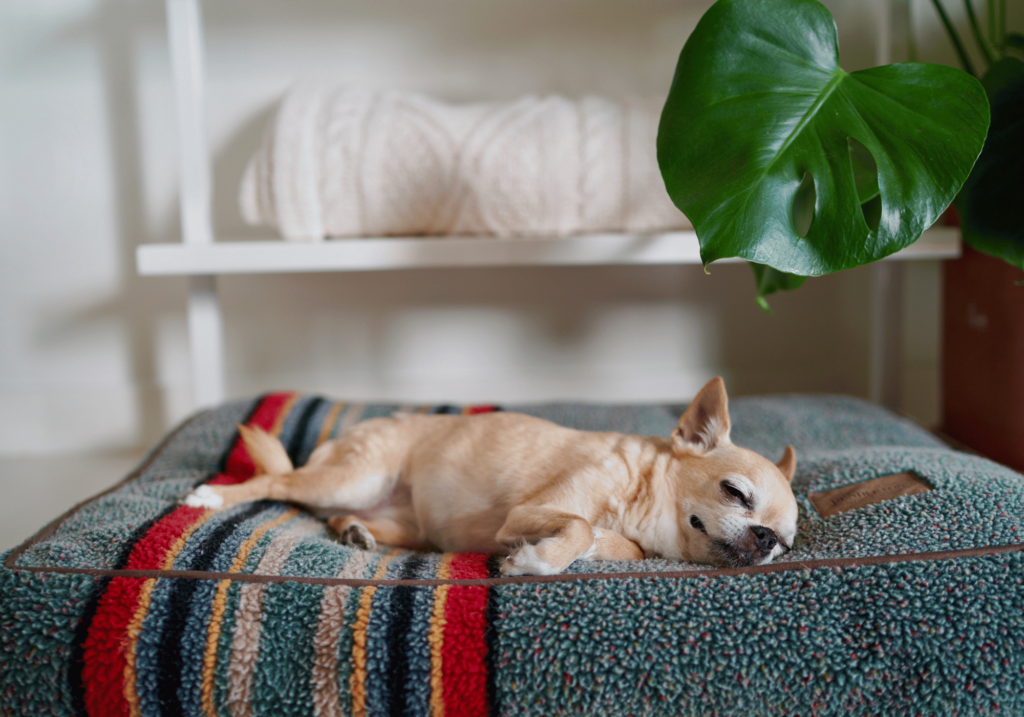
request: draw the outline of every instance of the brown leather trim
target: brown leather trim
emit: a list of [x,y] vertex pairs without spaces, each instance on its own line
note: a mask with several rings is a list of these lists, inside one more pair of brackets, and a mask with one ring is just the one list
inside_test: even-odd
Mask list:
[[82,574],[98,577],[116,577],[208,580],[218,581],[227,580],[250,583],[290,583],[351,586],[355,587],[372,586],[384,587],[399,586],[422,586],[429,587],[447,585],[472,586],[494,586],[537,583],[557,583],[589,580],[658,579],[680,579],[778,573],[828,568],[859,567],[869,565],[944,560],[1024,551],[1024,544],[1016,544],[947,551],[786,562],[757,566],[695,570],[650,572],[560,574],[544,576],[523,576],[483,579],[383,580],[300,577],[199,571],[153,570],[117,570],[70,568],[17,567],[12,570],[42,573]]
[[806,496],[821,518],[827,518],[849,511],[889,501],[899,497],[914,495],[932,491],[933,487],[921,477],[912,471],[905,471],[843,485],[832,489],[808,493]]
[[[48,538],[53,535],[63,522],[76,512],[86,505],[118,489],[127,483],[139,477],[163,451],[170,442],[187,426],[200,416],[208,412],[204,410],[199,412],[188,418],[169,433],[157,446],[153,448],[141,463],[124,478],[105,490],[80,502],[52,521],[8,554],[3,567],[12,570],[26,570],[15,565],[18,558],[31,546]],[[48,569],[48,571],[56,572],[62,569]]]

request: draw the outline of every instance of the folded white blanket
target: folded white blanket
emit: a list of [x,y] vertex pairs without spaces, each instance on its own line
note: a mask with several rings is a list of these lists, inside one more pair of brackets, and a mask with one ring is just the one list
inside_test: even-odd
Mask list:
[[516,101],[450,105],[415,93],[305,84],[295,87],[285,98],[263,144],[250,161],[240,191],[240,206],[247,223],[276,225],[286,240],[307,240],[351,236],[476,234],[561,236],[582,232],[615,231],[647,232],[692,226],[667,196],[656,161],[656,132],[663,99],[631,99],[619,101],[590,97],[575,102],[558,96],[522,98]]

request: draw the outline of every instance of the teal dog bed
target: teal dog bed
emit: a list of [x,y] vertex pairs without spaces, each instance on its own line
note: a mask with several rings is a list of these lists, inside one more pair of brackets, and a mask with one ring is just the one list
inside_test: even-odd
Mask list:
[[[293,506],[272,502],[245,504],[215,514],[179,503],[198,484],[242,482],[255,470],[234,428],[240,421],[276,432],[297,464],[318,444],[362,419],[389,414],[400,407],[354,405],[294,394],[274,394],[201,413],[176,430],[122,483],[62,516],[4,558],[0,579],[0,713],[15,715],[225,716],[288,715],[870,715],[1024,714],[1024,477],[992,462],[952,450],[919,427],[870,404],[849,398],[793,396],[733,400],[733,441],[777,461],[788,442],[800,456],[794,486],[800,506],[799,534],[792,551],[768,566],[723,569],[664,560],[576,563],[562,576],[501,578],[493,556],[387,550],[364,552],[341,544],[321,521]],[[683,406],[603,407],[559,404],[515,409],[579,428],[669,435]],[[496,408],[440,406],[420,410],[476,412]]]

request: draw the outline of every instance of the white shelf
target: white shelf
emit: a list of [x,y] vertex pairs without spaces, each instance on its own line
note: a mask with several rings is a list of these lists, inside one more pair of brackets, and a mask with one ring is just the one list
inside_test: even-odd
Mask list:
[[[451,267],[684,264],[700,264],[697,236],[692,230],[657,234],[595,234],[561,238],[531,238],[497,239],[492,237],[396,238],[391,237],[329,240],[320,242],[250,241],[224,241],[202,244],[175,243],[141,245],[137,250],[138,271],[143,276],[251,274],[388,270]],[[911,246],[888,258],[899,260],[956,258],[960,255],[959,229],[934,226]]]
[[[211,218],[211,164],[204,117],[204,65],[200,0],[167,0],[168,36],[176,98],[179,151],[179,183],[183,237],[181,243],[144,245],[137,248],[137,267],[141,276],[189,276],[188,303],[189,330],[196,407],[217,405],[225,399],[222,315],[217,290],[217,275],[390,270],[442,267],[475,267],[700,264],[697,235],[691,231],[650,234],[594,234],[563,239],[541,238],[496,239],[492,237],[404,238],[360,238],[301,244],[281,241],[215,241]],[[902,297],[901,264],[886,262],[872,266],[872,385],[881,387],[875,398],[899,394],[899,327]],[[959,231],[951,228],[931,228],[918,242],[888,259],[906,260],[955,258],[960,255]],[[880,6],[876,61],[880,65],[887,64],[891,34],[891,0],[883,0]]]

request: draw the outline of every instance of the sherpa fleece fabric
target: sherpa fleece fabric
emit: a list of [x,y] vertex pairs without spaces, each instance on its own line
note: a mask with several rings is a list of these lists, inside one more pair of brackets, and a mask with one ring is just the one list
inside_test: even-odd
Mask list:
[[[370,553],[341,545],[323,523],[291,505],[262,501],[214,513],[178,503],[198,484],[244,482],[255,470],[235,430],[240,421],[277,433],[297,465],[318,445],[362,419],[389,414],[399,406],[364,406],[281,392],[224,406],[192,418],[163,441],[124,483],[72,510],[3,558],[0,588],[0,715],[156,716],[359,715],[931,715],[1024,714],[1024,477],[982,458],[955,452],[915,425],[867,403],[842,397],[793,396],[733,400],[733,441],[777,461],[786,443],[795,444],[800,459],[794,485],[800,507],[799,535],[792,551],[768,566],[719,569],[670,561],[580,562],[558,577],[500,578],[492,556],[386,550]],[[606,407],[562,404],[517,409],[579,428],[665,435],[675,426],[683,406]],[[827,518],[818,514],[807,495],[905,471],[918,475],[931,490],[867,504]],[[493,407],[404,407],[404,411],[481,412]]]

